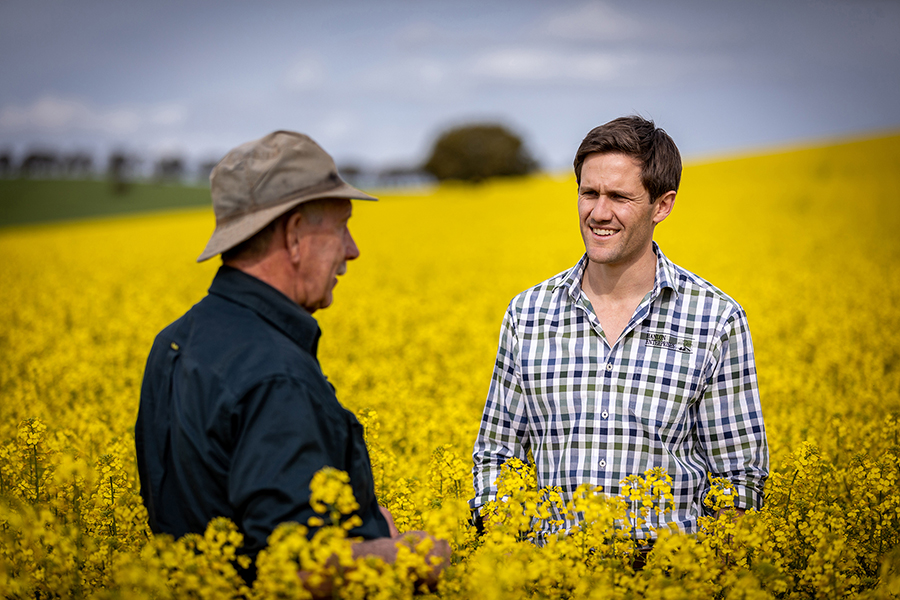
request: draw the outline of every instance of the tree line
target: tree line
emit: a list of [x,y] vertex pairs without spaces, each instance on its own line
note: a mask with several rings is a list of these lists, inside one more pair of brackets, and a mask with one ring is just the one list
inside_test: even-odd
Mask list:
[[[106,175],[113,179],[135,179],[147,177],[144,160],[136,154],[114,151],[108,156],[105,166],[96,164],[93,155],[83,151],[63,152],[46,148],[25,152],[18,161],[11,151],[0,151],[0,176],[9,177],[38,178],[90,178],[100,175]],[[150,177],[157,179],[179,181],[207,176],[216,162],[200,163],[192,172],[183,156],[161,156],[151,164]]]
[[[401,187],[434,181],[454,180],[480,182],[490,178],[525,175],[537,170],[539,166],[519,136],[502,125],[490,123],[464,125],[450,128],[438,136],[426,160],[419,165],[385,168],[373,172],[352,164],[339,165],[339,171],[350,183],[371,187]],[[93,178],[99,175],[108,178],[123,193],[132,181],[149,178],[156,181],[171,182],[206,182],[217,161],[205,161],[191,167],[183,157],[175,155],[161,156],[149,165],[137,155],[117,150],[109,154],[105,165],[96,165],[93,156],[85,152],[65,152],[44,149],[26,152],[19,160],[9,151],[0,151],[0,177],[45,178]]]

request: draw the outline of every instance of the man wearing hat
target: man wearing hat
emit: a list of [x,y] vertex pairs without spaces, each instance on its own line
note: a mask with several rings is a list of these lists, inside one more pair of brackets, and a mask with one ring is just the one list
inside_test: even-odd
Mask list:
[[[389,513],[378,505],[362,427],[353,414],[340,405],[315,356],[320,332],[312,313],[331,304],[333,287],[359,251],[348,229],[352,199],[377,200],[342,181],[331,157],[308,136],[280,130],[231,150],[213,170],[209,181],[217,226],[198,263],[221,253],[223,262],[205,298],[157,335],[147,361],[135,434],[142,496],[153,532],[173,534],[202,533],[211,519],[222,515],[234,521],[244,536],[244,553],[254,558],[277,525],[288,520],[305,524],[315,513],[309,503],[312,476],[326,465],[347,472],[359,507],[356,513],[361,523],[348,534],[365,540],[354,545],[356,555],[376,555],[391,561],[396,555],[397,532]],[[436,542],[435,553],[445,560],[450,554],[447,542]],[[404,535],[413,542],[427,536],[423,531]],[[244,577],[252,581],[256,571],[252,568]]]

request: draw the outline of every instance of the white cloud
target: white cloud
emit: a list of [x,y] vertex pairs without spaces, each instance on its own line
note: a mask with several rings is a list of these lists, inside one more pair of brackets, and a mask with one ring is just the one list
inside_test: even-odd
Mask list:
[[403,43],[415,45],[432,44],[436,40],[445,38],[445,31],[434,23],[427,20],[418,20],[408,23],[399,28],[394,36],[396,40]]
[[172,126],[182,124],[186,121],[188,114],[186,107],[178,105],[165,105],[154,109],[149,113],[150,121],[161,126]]
[[328,139],[340,140],[349,136],[354,130],[358,124],[358,120],[353,114],[346,112],[332,112],[319,122],[319,129],[323,138]]
[[315,57],[303,57],[295,62],[288,68],[283,77],[283,82],[286,88],[293,91],[307,91],[317,89],[323,86],[325,82],[325,74],[326,70],[321,60]]
[[569,53],[545,50],[518,48],[507,48],[486,53],[475,60],[472,71],[475,75],[486,78],[511,81],[545,83],[565,81],[576,82],[580,81],[591,84],[613,80],[618,74],[632,66],[634,60],[626,56],[600,52],[584,53],[574,51]]
[[453,86],[449,85],[455,80],[451,64],[434,58],[414,57],[395,61],[384,61],[369,69],[360,80],[361,87],[367,91],[375,91],[397,97],[424,99],[453,92]]
[[155,140],[148,144],[147,149],[149,153],[155,156],[164,156],[168,157],[177,156],[183,156],[185,144],[182,136],[178,135],[168,135]]
[[598,41],[627,39],[647,35],[646,25],[624,15],[605,2],[590,2],[558,14],[546,21],[546,30],[553,36],[569,39],[577,39]]
[[176,126],[184,123],[187,117],[187,109],[175,103],[148,107],[117,107],[109,108],[92,106],[80,100],[50,96],[43,96],[29,105],[8,105],[0,108],[0,131],[11,132],[43,132],[56,133],[85,132],[114,135],[132,134],[146,127],[155,128],[162,126]]

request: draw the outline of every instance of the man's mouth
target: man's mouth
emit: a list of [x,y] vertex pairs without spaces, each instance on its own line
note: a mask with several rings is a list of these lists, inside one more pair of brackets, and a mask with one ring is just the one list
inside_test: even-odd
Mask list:
[[608,237],[614,235],[617,231],[617,230],[602,228],[592,228],[592,232],[596,235],[600,237]]

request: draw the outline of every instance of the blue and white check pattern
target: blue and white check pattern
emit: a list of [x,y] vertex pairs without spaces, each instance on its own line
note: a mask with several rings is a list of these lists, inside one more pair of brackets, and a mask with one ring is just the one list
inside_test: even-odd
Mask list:
[[[502,324],[498,352],[474,453],[474,510],[496,497],[495,481],[504,462],[516,456],[524,461],[529,451],[533,454],[539,486],[560,486],[564,499],[582,482],[600,486],[608,495],[618,495],[623,478],[660,466],[672,476],[674,500],[668,519],[687,532],[697,531],[697,517],[704,513],[702,502],[710,487],[707,474],[728,479],[735,487],[737,508],[761,507],[768,470],[768,451],[759,397],[753,350],[745,312],[736,302],[704,280],[670,262],[654,243],[658,263],[654,287],[640,304],[617,342],[609,343],[580,285],[587,261],[586,255],[572,268],[520,294],[511,301]],[[649,529],[639,535],[650,538]]]

